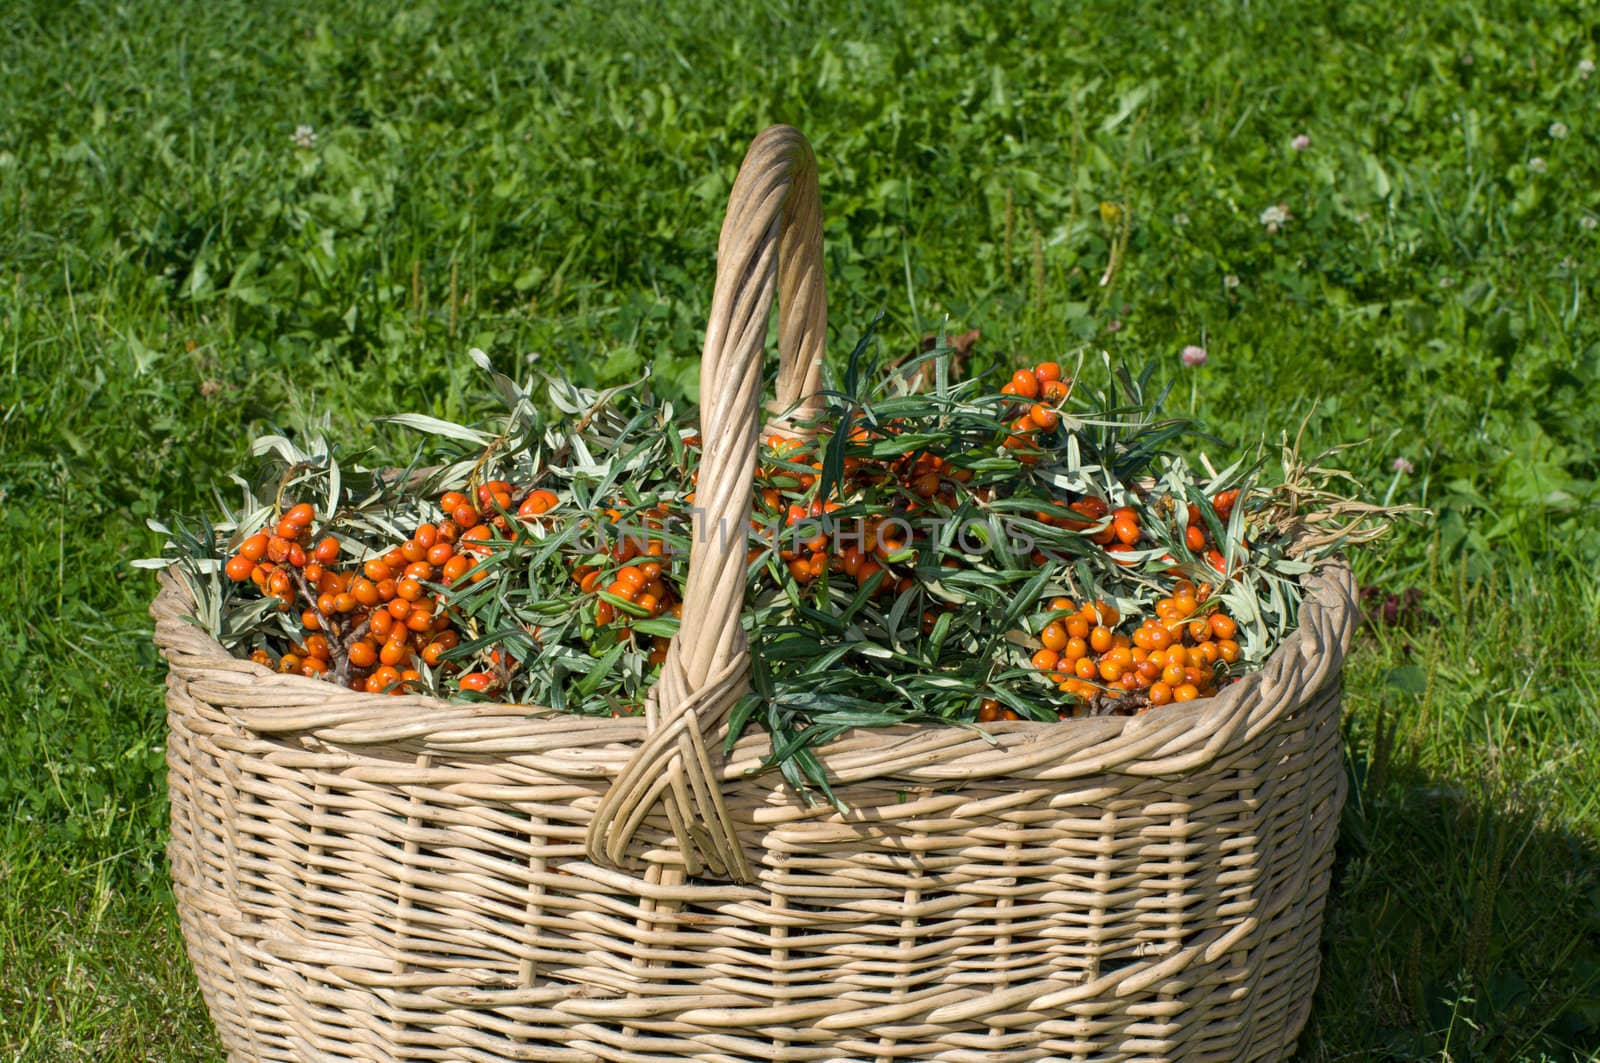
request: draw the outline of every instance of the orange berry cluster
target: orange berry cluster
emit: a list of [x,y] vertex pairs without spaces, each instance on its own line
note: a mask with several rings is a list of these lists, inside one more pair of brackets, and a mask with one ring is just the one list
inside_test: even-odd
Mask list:
[[[770,466],[760,472],[758,516],[752,518],[752,529],[765,531],[761,515],[781,518],[782,527],[801,531],[779,533],[778,555],[796,581],[806,585],[820,578],[825,571],[843,575],[862,587],[887,570],[876,592],[879,596],[902,592],[913,586],[911,576],[894,572],[891,563],[913,545],[906,526],[896,524],[887,514],[868,516],[838,528],[828,519],[842,507],[835,501],[785,502],[784,491],[773,483],[795,483],[801,493],[810,490],[822,468],[822,461],[807,461],[810,455],[801,443],[773,435],[765,441],[772,454],[794,464],[808,465],[814,472],[797,473]],[[957,485],[971,481],[971,471],[953,465],[939,456],[923,452],[914,452],[881,461],[847,456],[841,494],[900,501],[905,513],[916,512],[927,499],[953,504]],[[851,432],[852,443],[870,443],[871,433],[859,427]],[[748,557],[753,563],[763,550],[752,547]],[[802,531],[811,533],[807,539],[796,539]]]
[[1171,595],[1156,602],[1154,617],[1145,618],[1131,636],[1114,631],[1121,618],[1116,609],[1100,602],[1077,607],[1068,598],[1058,597],[1049,602],[1050,619],[1037,636],[1042,647],[1032,655],[1031,664],[1062,691],[1089,700],[1099,697],[1123,698],[1142,693],[1147,704],[1153,706],[1211,696],[1217,691],[1217,663],[1231,665],[1240,659],[1236,622],[1220,611],[1202,611],[1201,603],[1211,590],[1184,580],[1176,584]]
[[[670,508],[660,505],[646,509],[642,515],[646,538],[625,534],[606,552],[614,565],[604,568],[590,564],[579,564],[570,571],[571,578],[583,593],[599,595],[594,607],[594,622],[602,627],[615,625],[618,637],[625,640],[633,638],[632,621],[667,616],[681,618],[683,608],[679,591],[671,582],[666,544],[660,533],[670,518]],[[647,664],[654,666],[664,662],[671,642],[670,636],[654,635]],[[612,508],[605,511],[606,525],[616,526],[625,522],[621,510]],[[608,583],[601,585],[608,567],[614,570]]]
[[[308,554],[305,547],[316,512],[308,502],[292,505],[271,531],[263,530],[246,538],[224,569],[233,582],[252,582],[288,610],[300,604],[301,636],[275,662],[265,649],[254,650],[251,659],[282,672],[341,679],[356,691],[401,693],[421,677],[418,660],[433,668],[455,669],[444,657],[461,641],[448,611],[448,593],[429,593],[432,584],[448,588],[463,579],[480,580],[483,574],[471,572],[479,557],[489,552],[497,535],[508,533],[512,487],[502,480],[479,486],[476,504],[463,492],[446,492],[439,501],[444,519],[419,523],[409,539],[385,553],[343,568],[337,565],[342,549],[337,539],[326,535]],[[524,520],[537,519],[556,505],[557,495],[543,489],[530,492],[516,510]],[[479,672],[459,677],[463,689],[486,690],[497,684],[498,676]]]
[[[1226,571],[1225,556],[1217,547],[1210,532],[1202,521],[1199,508],[1190,502],[1187,507],[1187,523],[1184,530],[1185,544],[1191,552],[1203,556],[1210,565],[1220,573]],[[1215,495],[1211,501],[1219,521],[1226,525],[1237,502],[1240,493],[1236,488]]]
[[1010,432],[1003,445],[1016,452],[1017,460],[1031,465],[1040,459],[1033,439],[1038,433],[1055,429],[1060,419],[1058,408],[1070,394],[1071,382],[1063,379],[1060,364],[1048,360],[1029,369],[1019,369],[1001,389],[1002,394],[1026,401],[1027,405],[1010,425]]

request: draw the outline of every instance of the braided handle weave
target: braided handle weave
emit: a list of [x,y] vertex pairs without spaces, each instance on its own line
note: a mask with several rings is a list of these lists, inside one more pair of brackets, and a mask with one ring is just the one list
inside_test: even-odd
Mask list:
[[806,421],[820,409],[821,366],[826,336],[826,309],[817,167],[810,145],[796,129],[779,125],[765,130],[753,142],[735,180],[719,242],[715,290],[701,363],[700,420],[703,445],[682,624],[646,704],[647,737],[612,784],[591,821],[587,844],[592,861],[621,867],[638,827],[657,806],[663,807],[689,872],[749,882],[753,873],[722,795],[708,742],[748,687],[749,653],[741,623],[746,589],[747,533],[761,426],[762,363],[772,300],[778,294],[780,365],[768,429],[803,438]]

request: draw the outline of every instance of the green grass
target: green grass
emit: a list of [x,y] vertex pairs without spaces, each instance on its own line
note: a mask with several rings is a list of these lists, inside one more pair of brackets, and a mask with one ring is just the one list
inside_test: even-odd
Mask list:
[[[983,329],[978,365],[1065,354],[1087,343],[1179,376],[1181,346],[1204,342],[1211,360],[1179,386],[1230,449],[1304,425],[1309,446],[1372,439],[1340,460],[1376,488],[1434,513],[1356,559],[1364,583],[1423,595],[1413,624],[1364,632],[1348,672],[1349,801],[1327,926],[1325,974],[1302,1046],[1302,1059],[1583,1060],[1600,1053],[1600,619],[1597,460],[1600,330],[1590,309],[1600,257],[1600,80],[1578,66],[1600,52],[1590,12],[1552,0],[1401,12],[1386,4],[1233,5],[1168,16],[1121,6],[965,5],[766,4],[735,14],[724,4],[527,6],[346,4],[326,17],[307,6],[23,3],[0,13],[0,807],[0,1056],[36,1061],[217,1058],[165,888],[162,675],[144,612],[154,583],[124,562],[157,550],[145,518],[201,510],[208,485],[242,461],[249,429],[326,410],[352,445],[387,446],[370,415],[404,409],[461,417],[478,387],[460,355],[475,344],[506,366],[555,366],[589,380],[618,381],[650,365],[670,389],[691,390],[721,205],[748,137],[778,119],[807,130],[821,156],[835,353],[843,355],[878,309],[891,352],[940,326]],[[1126,257],[1109,286],[1101,201],[1125,204],[1134,220]],[[1270,235],[1259,213],[1282,201],[1293,217]],[[290,144],[298,123],[316,128],[314,150]]]

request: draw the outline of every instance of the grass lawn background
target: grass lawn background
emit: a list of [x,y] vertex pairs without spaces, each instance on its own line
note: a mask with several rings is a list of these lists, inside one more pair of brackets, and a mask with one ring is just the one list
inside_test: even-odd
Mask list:
[[[1582,4],[1224,4],[1175,15],[1113,5],[797,4],[419,5],[72,4],[23,0],[0,9],[0,854],[0,1058],[194,1061],[220,1057],[181,948],[164,868],[163,668],[148,638],[153,579],[125,563],[159,549],[145,518],[200,511],[256,431],[326,413],[353,447],[397,447],[369,418],[402,409],[469,418],[483,390],[462,355],[478,345],[506,369],[561,368],[587,381],[620,382],[650,366],[666,388],[692,392],[722,205],[748,138],[775,120],[802,127],[821,157],[834,353],[842,356],[879,309],[889,354],[941,327],[983,330],[976,367],[1068,356],[1085,345],[1158,366],[1231,449],[1304,426],[1308,447],[1371,440],[1337,459],[1380,494],[1428,506],[1433,515],[1356,558],[1360,579],[1386,593],[1421,592],[1409,614],[1363,632],[1347,676],[1349,799],[1326,928],[1325,972],[1300,1052],[1303,1059],[1587,1060],[1600,1051],[1600,491],[1600,329],[1591,310],[1600,251],[1600,26]],[[1109,252],[1102,201],[1132,212],[1131,240],[1113,285],[1099,285]],[[1187,371],[1177,352],[1204,344],[1208,364]],[[1290,217],[1273,233],[1260,216],[1277,203]]]

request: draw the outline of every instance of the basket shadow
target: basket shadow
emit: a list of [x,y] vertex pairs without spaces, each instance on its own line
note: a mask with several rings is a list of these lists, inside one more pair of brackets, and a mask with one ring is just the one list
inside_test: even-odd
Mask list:
[[1435,776],[1394,752],[1393,727],[1373,741],[1353,739],[1347,744],[1350,790],[1344,811],[1323,935],[1325,954],[1322,981],[1296,1059],[1308,1061],[1356,1058],[1376,1060],[1509,1059],[1591,1060],[1600,1056],[1600,849],[1592,839],[1547,824],[1536,795]]

